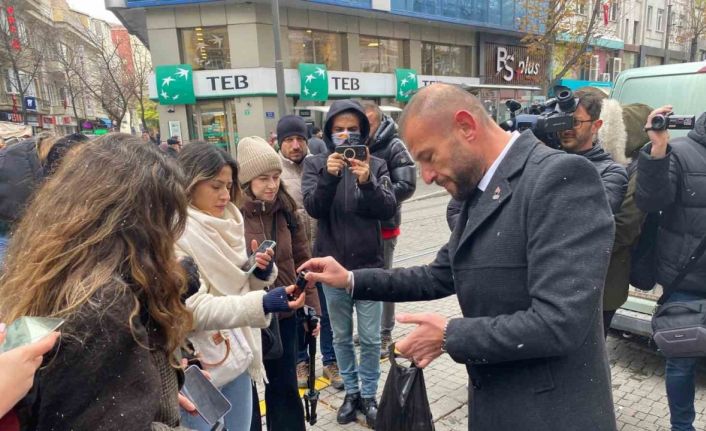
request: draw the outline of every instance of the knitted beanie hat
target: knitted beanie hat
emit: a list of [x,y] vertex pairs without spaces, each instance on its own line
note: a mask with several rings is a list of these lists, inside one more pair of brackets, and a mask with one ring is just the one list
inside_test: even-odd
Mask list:
[[623,119],[627,135],[625,151],[626,156],[630,157],[635,151],[645,145],[650,140],[644,128],[648,117],[653,108],[647,105],[638,103],[623,105],[622,109],[623,113]]
[[263,139],[256,136],[242,138],[238,143],[238,148],[237,159],[239,168],[238,171],[238,179],[242,186],[247,184],[254,178],[265,173],[275,170],[282,171],[281,159],[272,147]]
[[286,115],[280,119],[277,125],[277,137],[280,147],[282,143],[287,137],[296,136],[300,136],[306,139],[308,135],[308,131],[306,123],[301,117],[294,115]]

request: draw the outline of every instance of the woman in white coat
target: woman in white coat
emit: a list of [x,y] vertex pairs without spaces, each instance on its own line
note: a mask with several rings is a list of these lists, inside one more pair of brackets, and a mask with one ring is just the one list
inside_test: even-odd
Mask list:
[[[303,306],[305,295],[301,295],[294,301],[288,301],[287,294],[294,290],[294,286],[263,290],[277,278],[277,269],[272,260],[272,249],[256,255],[257,268],[251,273],[241,269],[249,257],[244,234],[243,217],[234,203],[239,196],[237,164],[227,152],[207,143],[193,143],[186,146],[179,155],[178,160],[186,176],[186,191],[189,198],[188,218],[184,234],[177,242],[177,254],[191,256],[198,267],[201,280],[200,288],[186,299],[186,304],[194,316],[194,331],[189,337],[198,359],[233,406],[225,418],[225,426],[230,431],[248,431],[251,425],[252,403],[252,382],[263,382],[265,378],[260,333],[260,329],[268,326],[273,312],[289,311]],[[210,430],[208,424],[200,418],[182,415],[185,426],[199,430]],[[253,253],[257,248],[257,241],[249,245]]]

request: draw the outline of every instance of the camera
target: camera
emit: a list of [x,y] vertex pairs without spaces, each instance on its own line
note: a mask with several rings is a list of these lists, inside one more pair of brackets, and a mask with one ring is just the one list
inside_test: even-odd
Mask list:
[[367,147],[364,145],[340,145],[335,148],[336,153],[344,154],[342,155],[348,159],[356,159],[364,162],[367,158]]
[[542,104],[535,104],[525,109],[526,113],[518,114],[521,108],[520,103],[514,100],[507,100],[506,105],[511,114],[511,119],[499,125],[506,131],[522,131],[530,129],[538,139],[553,148],[560,148],[559,132],[574,128],[573,114],[578,106],[578,98],[575,98],[570,88],[563,86],[555,86],[554,91],[555,97],[548,100]]
[[663,131],[668,129],[679,130],[693,129],[695,124],[696,117],[687,115],[674,115],[670,113],[665,115],[656,115],[652,118],[649,130],[658,131]]

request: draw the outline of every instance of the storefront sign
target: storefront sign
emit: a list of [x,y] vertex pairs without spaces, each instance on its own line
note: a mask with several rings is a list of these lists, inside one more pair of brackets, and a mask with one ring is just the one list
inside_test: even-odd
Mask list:
[[275,112],[271,111],[266,111],[265,113],[265,117],[268,119],[274,119],[275,117]]
[[493,43],[485,43],[485,50],[486,60],[485,71],[486,83],[503,84],[539,84],[546,69],[546,62],[543,56],[530,56],[528,48],[524,46],[508,45]]
[[25,108],[29,111],[37,111],[37,102],[35,97],[28,96],[24,96],[24,104]]
[[[300,99],[311,101],[324,101],[328,100],[329,90],[328,73],[325,65],[321,64],[309,64],[303,63],[298,65],[300,80]],[[339,84],[338,79],[334,79],[336,88]],[[348,89],[350,89],[350,85],[347,85]]]
[[180,121],[168,121],[169,131],[169,137],[178,136],[180,141],[182,140],[182,134]]
[[0,121],[6,121],[18,123],[22,123],[23,122],[22,115],[17,113],[2,112],[1,114],[0,112]]
[[193,80],[193,73],[191,65],[185,64],[179,64],[177,65],[164,65],[156,67],[156,81],[159,103],[163,105],[174,105],[193,104],[195,100]]
[[34,115],[27,115],[27,124],[33,126],[40,126],[39,117],[40,116]]
[[413,92],[419,89],[419,88],[416,70],[410,69],[403,69],[399,68],[395,70],[397,88],[396,86],[396,100],[406,102],[411,98]]
[[[246,68],[242,69],[214,70],[197,71],[193,72],[193,91],[196,99],[207,98],[257,96],[273,96],[277,95],[275,71],[273,68]],[[339,71],[327,71],[327,85],[328,97],[396,97],[398,92],[396,75],[391,73],[370,73]],[[478,77],[453,77],[422,75],[417,75],[417,89],[438,82],[454,84],[479,85],[480,81]],[[299,71],[295,69],[285,69],[285,89],[288,96],[301,97],[302,84]],[[158,99],[157,82],[154,76],[149,82],[150,98],[154,100]],[[311,95],[315,90],[311,86],[313,78],[307,87]],[[304,75],[304,84],[306,84],[306,75]]]
[[52,128],[52,127],[55,123],[55,118],[51,116],[42,116],[41,119],[43,128],[48,128],[46,129]]

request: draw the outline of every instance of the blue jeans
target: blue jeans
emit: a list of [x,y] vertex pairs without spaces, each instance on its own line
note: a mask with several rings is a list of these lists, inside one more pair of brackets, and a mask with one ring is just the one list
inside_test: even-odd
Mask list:
[[[333,329],[334,338],[333,343],[339,368],[347,394],[361,393],[362,397],[367,398],[375,397],[380,376],[380,334],[382,307],[382,302],[353,300],[348,292],[343,289],[332,288],[324,285],[324,290]],[[353,341],[353,310],[354,306],[357,313],[358,332],[360,341],[360,363],[357,365]]]
[[[694,399],[695,397],[695,370],[699,358],[668,358],[666,362],[665,377],[667,397],[670,411],[670,420],[673,431],[695,431],[693,424],[695,417]],[[703,298],[684,292],[674,292],[667,301],[667,303],[682,301],[699,300]]]
[[[232,406],[231,410],[225,416],[225,426],[228,431],[250,431],[253,407],[252,388],[252,383],[249,375],[246,371],[239,376],[234,380],[220,388],[221,392],[230,402]],[[210,431],[212,427],[205,422],[200,416],[192,416],[182,410],[181,415],[181,425],[185,427],[198,431]]]
[[[324,292],[320,284],[317,282],[317,289],[320,302],[322,315],[320,321],[320,335],[319,335],[322,360],[324,366],[336,362],[336,357],[333,345],[333,334],[329,317],[328,309]],[[298,332],[299,338],[299,347],[297,357],[297,363],[309,361],[308,351],[305,345],[305,334],[303,330]]]

